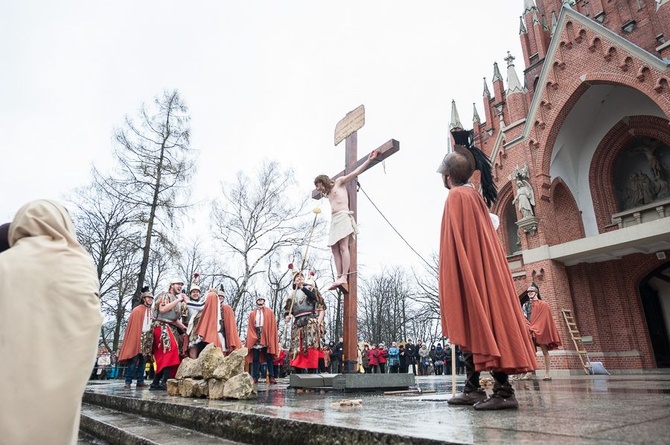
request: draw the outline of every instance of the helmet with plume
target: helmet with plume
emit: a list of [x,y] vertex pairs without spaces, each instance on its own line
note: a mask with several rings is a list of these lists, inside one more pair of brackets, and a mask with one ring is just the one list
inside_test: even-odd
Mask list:
[[[288,268],[291,271],[292,275],[292,281],[290,282],[294,283],[297,276],[300,275],[304,276],[302,272],[295,267],[293,263],[289,263]],[[292,284],[293,289],[295,289],[295,284]]]
[[308,286],[315,288],[317,287],[315,279],[315,272],[312,270],[310,270],[308,275],[309,276],[305,278],[305,280],[304,284]]
[[[454,152],[461,154],[468,160],[472,172],[479,170],[481,174],[482,193],[488,207],[490,207],[497,199],[497,189],[493,181],[491,162],[484,152],[473,144],[473,134],[472,130],[465,130],[458,128],[454,128],[451,132],[455,144],[454,148]],[[449,153],[443,160],[438,170],[438,173],[445,175],[449,173],[446,161]]]

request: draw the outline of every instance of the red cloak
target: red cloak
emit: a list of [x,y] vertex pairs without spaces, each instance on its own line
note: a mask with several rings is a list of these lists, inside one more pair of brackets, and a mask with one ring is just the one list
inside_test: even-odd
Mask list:
[[[277,325],[275,316],[273,312],[270,308],[263,306],[263,311],[264,321],[261,333],[260,343],[268,347],[261,351],[272,355],[276,355],[280,352]],[[247,334],[245,346],[249,351],[246,360],[249,363],[253,361],[252,349],[257,343],[258,338],[255,327],[257,309],[255,307],[251,312],[249,317]],[[263,354],[261,354],[261,363],[263,360]]]
[[212,343],[220,349],[222,345],[218,333],[219,326],[218,322],[219,318],[219,302],[217,294],[209,291],[205,296],[206,299],[198,321],[196,326],[194,326],[192,335],[202,337],[204,343]]
[[227,352],[229,353],[242,347],[237,328],[235,315],[232,307],[224,303],[221,306],[221,316],[225,329],[225,337]]
[[472,353],[476,371],[491,370],[513,374],[531,371],[537,369],[534,346],[530,337],[526,321],[519,304],[507,261],[484,200],[472,186],[458,186],[451,189],[445,204],[441,232],[439,268],[439,294],[443,335],[449,338],[451,342]]
[[535,340],[538,345],[546,345],[550,351],[556,349],[561,345],[560,337],[552,316],[550,307],[544,300],[532,300],[532,305],[530,325],[530,330]]
[[119,354],[119,361],[122,362],[127,361],[138,355],[141,351],[141,337],[143,324],[147,311],[147,306],[140,304],[133,309],[130,314],[124,335],[123,342]]

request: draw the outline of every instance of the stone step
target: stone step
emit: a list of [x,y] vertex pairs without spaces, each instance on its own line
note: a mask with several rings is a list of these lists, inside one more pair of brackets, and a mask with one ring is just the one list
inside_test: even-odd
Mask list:
[[82,443],[101,444],[145,445],[174,445],[187,443],[202,445],[238,445],[242,442],[235,442],[173,425],[158,420],[95,405],[84,403],[82,407],[80,428],[84,433],[80,437],[94,437],[93,441]]
[[[282,391],[275,393],[281,397],[274,400],[278,405],[259,404],[255,401],[243,401],[239,402],[171,397],[164,393],[146,394],[128,390],[112,390],[108,393],[104,391],[85,391],[83,399],[83,412],[87,412],[95,407],[104,407],[116,412],[123,411],[133,418],[142,418],[144,422],[158,422],[196,431],[210,436],[224,438],[234,442],[200,442],[196,440],[168,442],[162,443],[215,443],[292,444],[317,443],[408,445],[434,445],[447,443],[442,440],[430,439],[408,435],[401,429],[375,427],[368,430],[359,418],[362,409],[346,407],[341,409],[325,408],[330,413],[325,415],[323,406],[319,401],[317,409],[309,403],[310,397],[304,398],[309,405],[300,409],[284,407],[285,398],[293,398]],[[333,424],[330,418],[349,418],[347,412],[352,409],[357,422],[340,421]],[[123,439],[113,443],[152,444],[162,442],[137,441]],[[384,415],[389,409],[385,404],[382,411],[375,410],[371,416]],[[273,387],[265,389],[263,397],[267,397],[278,390]],[[128,427],[121,425],[118,433],[131,432]],[[87,431],[84,414],[82,416],[82,430]],[[370,422],[375,426],[380,422],[376,418]],[[384,403],[394,403],[398,400],[389,400]],[[93,433],[97,436],[110,440],[105,436]],[[265,385],[259,385],[261,391]],[[373,395],[377,399],[383,396]]]
[[355,391],[378,390],[403,390],[416,385],[415,375],[402,373],[386,374],[290,374],[290,388],[343,390],[349,392]]
[[105,440],[101,438],[95,437],[87,433],[80,429],[78,435],[77,445],[112,445]]

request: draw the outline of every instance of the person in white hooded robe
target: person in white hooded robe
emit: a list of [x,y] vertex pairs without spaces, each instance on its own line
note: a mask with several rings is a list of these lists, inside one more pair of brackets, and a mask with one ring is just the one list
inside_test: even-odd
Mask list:
[[1,442],[8,445],[39,444],[77,444],[82,396],[95,361],[102,319],[99,298],[99,282],[92,258],[77,241],[74,226],[66,210],[56,202],[38,199],[23,206],[10,224],[7,239],[9,248],[0,254],[0,355],[4,358],[0,371],[0,392],[2,399],[0,406],[0,420]]

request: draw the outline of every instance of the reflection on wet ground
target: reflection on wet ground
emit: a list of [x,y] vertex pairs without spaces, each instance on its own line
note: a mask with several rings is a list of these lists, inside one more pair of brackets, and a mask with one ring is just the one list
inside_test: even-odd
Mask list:
[[[123,388],[123,382],[91,384],[87,391],[133,398],[152,399],[179,405],[183,404],[248,413],[317,424],[330,425],[456,443],[489,443],[512,444],[526,443],[597,444],[670,444],[670,372],[631,375],[554,377],[552,381],[530,380],[514,382],[520,406],[518,411],[478,412],[469,407],[452,407],[446,403],[452,392],[451,376],[416,377],[417,387],[423,391],[432,390],[436,392],[386,395],[381,392],[346,393],[339,391],[301,392],[289,388],[287,379],[269,387],[262,383],[258,384],[258,399],[247,401],[192,399],[169,397],[166,393]],[[352,398],[363,399],[360,407],[334,408],[333,403]],[[462,389],[463,377],[457,376],[457,390]]]

